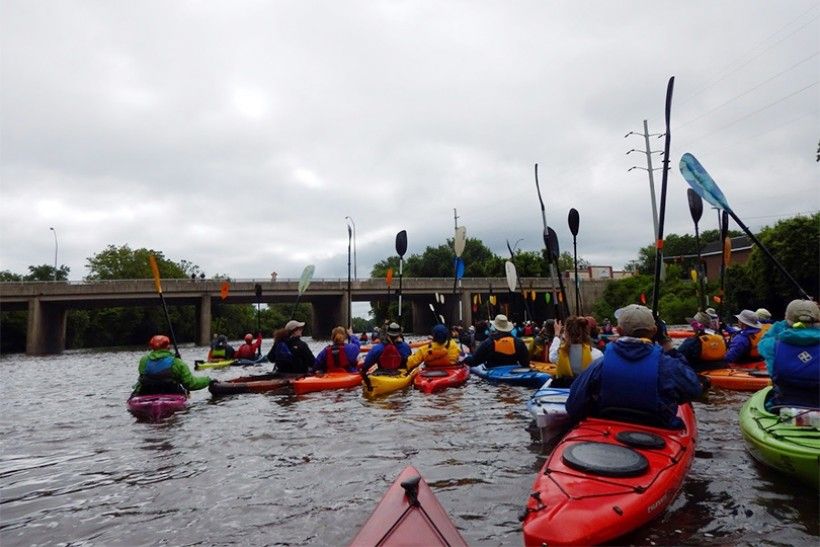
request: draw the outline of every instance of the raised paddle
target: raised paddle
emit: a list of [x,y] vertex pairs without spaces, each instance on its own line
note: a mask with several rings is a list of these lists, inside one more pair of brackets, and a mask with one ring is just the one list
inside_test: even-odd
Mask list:
[[693,155],[685,152],[680,161],[680,170],[687,183],[704,199],[713,206],[720,208],[731,216],[738,225],[788,279],[795,287],[805,300],[812,299],[806,292],[782,265],[739,218],[729,205],[724,195],[713,179]]
[[302,295],[306,290],[310,284],[315,270],[315,265],[307,265],[304,269],[298,284],[298,293],[297,298],[291,313],[290,320],[294,319],[297,308]]
[[347,309],[348,327],[352,329],[352,299],[351,276],[351,253],[352,231],[350,224],[347,225],[348,237],[348,260],[347,267],[348,265],[347,296]]
[[575,284],[576,306],[576,315],[580,315],[580,288],[578,276],[577,244],[577,236],[579,229],[579,213],[575,208],[571,208],[568,215],[568,224],[573,237],[573,258],[574,262]]
[[159,269],[155,256],[153,254],[149,254],[148,258],[150,267],[153,275],[155,286],[160,298],[168,326],[175,352],[175,355],[178,359],[180,356],[172,324],[170,318],[165,300],[162,291]]
[[399,278],[398,301],[398,317],[401,318],[402,312],[402,285],[403,263],[403,257],[407,250],[407,234],[405,229],[396,234],[395,245],[396,251],[399,256]]
[[[705,284],[702,265],[701,251],[699,237],[699,229],[698,224],[703,212],[703,205],[701,197],[691,188],[686,190],[690,213],[695,227],[695,233],[697,253],[697,266],[696,270],[699,283],[699,298],[698,311],[703,311],[702,305],[706,299]],[[708,303],[705,304],[708,308]]]
[[558,301],[557,293],[555,289],[556,285],[556,268],[551,257],[552,254],[549,245],[549,235],[545,212],[545,208],[540,189],[538,174],[538,164],[536,163],[534,167],[535,179],[536,187],[541,210],[543,229],[543,237],[545,245],[547,262],[549,267],[552,287],[552,300],[554,308],[554,315],[560,317],[560,308]]
[[[661,190],[656,247],[655,267],[651,310],[659,326],[662,325],[659,320],[658,309],[661,275],[663,259],[663,248],[664,242],[663,237],[666,206],[666,199],[669,165],[669,159],[671,140],[671,130],[670,126],[671,106],[675,79],[674,76],[669,79],[667,87],[665,105],[665,125],[666,129],[665,136],[664,153],[662,167],[662,175]],[[657,336],[660,337],[663,329],[659,328]]]
[[391,295],[390,291],[392,283],[393,277],[393,269],[391,266],[387,271],[385,280],[387,289],[387,311],[386,315],[389,316],[390,314],[389,308],[391,301]]
[[[258,282],[255,286],[255,292],[257,303],[257,333],[261,334],[260,319],[260,306],[261,302],[262,288]],[[257,357],[261,356],[261,344],[257,349]]]
[[550,227],[548,227],[544,234],[544,238],[548,253],[551,258],[553,267],[558,280],[560,300],[558,304],[559,316],[562,312],[564,319],[570,315],[569,306],[562,277],[559,266],[559,262],[560,250],[556,232]]
[[[522,292],[523,307],[524,319],[525,321],[528,317],[532,318],[532,314],[529,308],[523,285],[517,272],[514,267],[513,269],[515,277],[515,279]],[[508,239],[506,240],[506,244],[511,257],[510,261],[514,266],[514,253]],[[509,279],[508,282],[509,285]]]
[[[464,267],[464,263],[461,259],[466,243],[466,226],[460,226],[455,228],[454,239],[454,250],[455,254],[454,269],[454,286],[453,295],[457,294],[458,283],[463,275]],[[459,320],[462,320],[462,300],[461,295],[459,292],[458,295]],[[461,273],[459,273],[459,268],[461,268]]]
[[731,259],[731,240],[728,236],[728,230],[729,216],[726,211],[722,211],[721,215],[720,238],[722,247],[720,279],[720,288],[719,317],[723,316],[724,309],[723,309],[725,297],[725,273],[729,266]]

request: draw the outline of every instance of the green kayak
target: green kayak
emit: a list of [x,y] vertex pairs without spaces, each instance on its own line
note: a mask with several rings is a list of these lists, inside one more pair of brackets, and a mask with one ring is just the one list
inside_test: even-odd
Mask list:
[[765,397],[772,388],[768,387],[754,393],[740,410],[740,428],[750,454],[759,461],[778,470],[799,478],[815,488],[820,488],[818,480],[820,465],[820,430],[811,426],[798,426],[783,422],[780,416],[768,412],[764,406]]

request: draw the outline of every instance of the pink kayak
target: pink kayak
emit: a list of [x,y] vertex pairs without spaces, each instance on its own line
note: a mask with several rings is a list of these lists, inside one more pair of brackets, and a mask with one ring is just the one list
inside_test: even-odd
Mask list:
[[155,395],[139,395],[130,397],[127,402],[128,411],[137,418],[138,421],[158,422],[187,407],[188,396],[180,394],[157,394]]

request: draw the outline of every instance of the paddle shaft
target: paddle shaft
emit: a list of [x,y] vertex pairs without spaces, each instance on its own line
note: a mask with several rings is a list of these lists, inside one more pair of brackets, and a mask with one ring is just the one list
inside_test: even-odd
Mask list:
[[347,306],[348,324],[349,328],[352,328],[352,291],[351,268],[351,252],[352,230],[348,224],[348,264],[347,262],[348,269],[347,292]]
[[663,240],[666,205],[667,184],[668,180],[670,147],[671,141],[671,130],[670,125],[671,105],[674,87],[674,76],[669,79],[666,92],[665,113],[665,123],[666,127],[664,149],[664,155],[662,165],[662,177],[660,203],[656,246],[655,269],[653,288],[652,305],[651,310],[656,319],[658,318],[658,307],[660,287],[660,281],[663,258]]
[[720,233],[721,239],[721,260],[720,283],[720,290],[719,317],[723,317],[725,294],[725,276],[727,267],[726,260],[725,246],[728,235],[728,221],[729,217],[728,212],[724,210],[721,215]]
[[[532,314],[527,301],[526,297],[524,293],[524,289],[519,275],[516,268],[515,273],[516,284],[521,292],[520,294],[523,300],[522,310],[524,315],[524,320],[527,320],[527,316],[528,317],[532,318]],[[507,246],[511,256],[511,261],[514,267],[514,254],[508,240],[507,242]]]
[[179,358],[180,354],[170,317],[162,291],[161,282],[158,265],[154,254],[149,254],[149,263],[154,279],[156,289],[160,298],[166,320],[168,325],[172,343],[174,347],[176,357]]
[[580,288],[578,274],[577,246],[577,239],[573,234],[573,255],[574,265],[575,285],[576,307],[576,315],[580,316],[581,312],[580,297]]
[[695,229],[695,233],[697,252],[697,266],[696,270],[698,276],[700,296],[699,301],[698,310],[702,311],[701,303],[708,307],[708,303],[706,299],[706,294],[704,277],[703,273],[701,251],[700,244],[698,223],[694,222]]
[[540,189],[538,174],[538,164],[536,163],[534,167],[534,172],[538,198],[540,203],[545,244],[547,249],[547,261],[549,266],[552,288],[551,294],[554,308],[553,313],[554,316],[560,316],[560,307],[555,289],[556,281],[556,269],[551,260],[551,255],[548,243],[548,229],[545,212],[545,208]]

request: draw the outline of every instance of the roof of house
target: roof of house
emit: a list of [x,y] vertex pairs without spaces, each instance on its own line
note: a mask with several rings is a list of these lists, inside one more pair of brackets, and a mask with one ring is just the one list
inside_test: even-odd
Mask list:
[[[750,250],[753,246],[752,239],[745,235],[731,238],[732,253]],[[719,241],[715,241],[708,243],[701,248],[701,257],[720,255],[722,252],[722,243]],[[698,254],[686,254],[688,255],[664,256],[664,260],[669,260],[681,258],[696,258]]]

